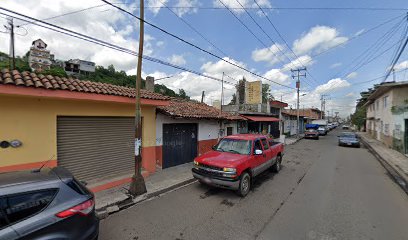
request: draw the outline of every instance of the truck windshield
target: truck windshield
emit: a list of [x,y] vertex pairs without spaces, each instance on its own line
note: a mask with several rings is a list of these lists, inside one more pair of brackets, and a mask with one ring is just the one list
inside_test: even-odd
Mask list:
[[222,139],[217,146],[215,150],[217,151],[234,153],[239,154],[243,154],[247,155],[250,154],[251,144],[252,143],[248,140],[227,139],[226,139]]

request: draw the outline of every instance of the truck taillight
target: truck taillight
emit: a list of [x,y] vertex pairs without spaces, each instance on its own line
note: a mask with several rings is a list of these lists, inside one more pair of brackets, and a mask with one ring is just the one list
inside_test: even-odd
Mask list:
[[88,215],[93,209],[95,205],[95,203],[93,199],[90,199],[80,204],[68,209],[56,214],[57,217],[62,218],[66,218],[72,216],[76,214],[84,216]]

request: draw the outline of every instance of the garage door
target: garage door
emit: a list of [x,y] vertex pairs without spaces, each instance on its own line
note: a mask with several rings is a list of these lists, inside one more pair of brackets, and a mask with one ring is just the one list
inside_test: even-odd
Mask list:
[[58,165],[66,168],[74,174],[79,180],[89,181],[102,178],[109,176],[117,176],[133,172],[134,166],[134,118],[126,117],[57,117],[57,143]]
[[163,168],[166,168],[174,166],[193,161],[193,160],[197,155],[197,124],[190,124],[187,123],[183,124],[163,124]]

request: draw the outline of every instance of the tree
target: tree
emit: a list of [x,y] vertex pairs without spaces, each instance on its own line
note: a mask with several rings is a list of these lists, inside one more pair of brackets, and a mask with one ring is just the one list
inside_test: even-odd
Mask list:
[[232,96],[232,98],[229,104],[227,105],[235,105],[236,103],[236,96],[235,92]]
[[38,74],[49,75],[57,76],[62,77],[67,77],[67,75],[65,71],[62,67],[55,66],[51,66],[51,68],[47,70],[41,71],[43,72],[38,72]]
[[262,103],[266,103],[270,100],[274,98],[273,97],[271,93],[270,85],[268,84],[262,84]]
[[365,126],[366,116],[366,108],[364,107],[358,107],[360,108],[356,108],[356,110],[354,114],[352,114],[351,118],[351,122],[355,125],[356,125],[358,129],[361,129],[361,127]]
[[245,85],[247,84],[245,84],[247,80],[246,80],[244,76],[241,80],[239,80],[238,84],[235,85],[237,86],[235,86],[238,93],[238,96],[239,100],[238,104],[244,104],[245,98]]
[[189,95],[188,97],[184,89],[179,89],[178,97],[185,99],[190,99]]

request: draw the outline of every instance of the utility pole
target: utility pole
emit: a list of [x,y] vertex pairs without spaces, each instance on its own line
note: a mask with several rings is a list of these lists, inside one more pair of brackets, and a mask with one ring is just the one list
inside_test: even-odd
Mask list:
[[140,0],[140,20],[139,24],[140,28],[139,39],[139,46],[137,68],[136,83],[135,96],[136,102],[135,106],[136,110],[135,117],[135,173],[133,177],[131,182],[129,191],[132,196],[142,195],[140,194],[146,193],[146,187],[144,179],[141,173],[142,158],[141,154],[142,136],[141,108],[140,97],[140,92],[142,80],[141,76],[142,68],[143,45],[144,39],[144,0]]
[[9,18],[8,21],[9,27],[5,26],[8,31],[9,29],[10,33],[10,39],[9,56],[9,66],[10,70],[14,70],[15,68],[15,44],[14,31],[14,27],[13,18]]
[[300,77],[306,77],[306,72],[304,72],[302,75],[302,71],[307,71],[306,70],[306,68],[300,68],[293,70],[292,68],[291,70],[293,79],[297,78],[296,84],[297,92],[297,128],[296,135],[298,139],[300,136],[300,118],[299,113],[300,95],[299,97],[300,89]]
[[320,119],[323,119],[323,116],[325,111],[325,107],[326,99],[325,97],[329,96],[325,94],[322,94],[320,99],[321,101],[321,107],[320,111],[321,109],[321,114]]
[[223,88],[224,80],[224,75],[225,75],[223,71],[222,75],[222,79],[221,84],[222,82],[221,97],[221,102],[220,106],[221,104],[220,109],[222,113],[223,106],[224,96],[224,86]]
[[206,91],[202,91],[201,103],[203,103],[204,102],[205,92]]

